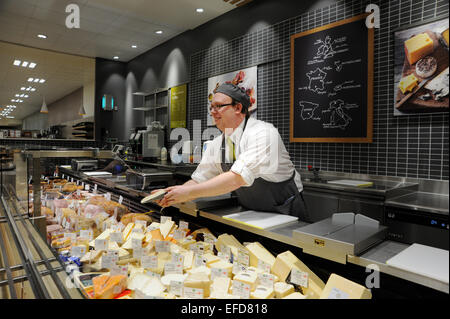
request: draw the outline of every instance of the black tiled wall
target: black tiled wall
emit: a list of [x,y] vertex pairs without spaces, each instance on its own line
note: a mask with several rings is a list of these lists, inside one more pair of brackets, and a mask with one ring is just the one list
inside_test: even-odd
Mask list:
[[[232,71],[249,66],[258,65],[258,119],[273,123],[278,129],[297,168],[306,169],[308,164],[329,171],[428,179],[448,180],[449,176],[448,148],[449,130],[449,114],[414,115],[403,117],[393,117],[393,31],[402,26],[438,17],[448,16],[449,8],[449,0],[368,1],[354,0],[352,1],[339,1],[332,5],[291,18],[261,30],[232,40],[220,45],[196,53],[191,56],[190,69],[188,128],[192,130],[192,120],[202,119],[202,128],[206,128],[207,88],[208,77]],[[374,105],[373,144],[348,143],[289,143],[290,71],[290,36],[294,34],[364,13],[366,6],[370,3],[378,4],[381,11],[380,28],[375,30],[374,56]]]

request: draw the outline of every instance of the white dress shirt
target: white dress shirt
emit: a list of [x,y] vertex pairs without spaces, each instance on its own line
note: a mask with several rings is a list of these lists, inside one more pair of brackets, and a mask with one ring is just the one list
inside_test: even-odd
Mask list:
[[[288,180],[292,175],[295,169],[278,131],[272,124],[249,117],[244,133],[243,131],[245,120],[229,135],[235,146],[235,152],[236,160],[230,170],[242,177],[247,184],[242,187],[248,187],[252,185],[255,179],[260,178],[270,182],[280,182]],[[222,153],[221,151],[223,135],[218,135],[207,147],[197,168],[190,178],[199,183],[203,182],[223,173],[221,162]],[[296,170],[294,180],[300,193],[303,189],[303,187],[299,173]],[[229,156],[230,152],[225,140],[225,144],[226,163],[231,163]]]

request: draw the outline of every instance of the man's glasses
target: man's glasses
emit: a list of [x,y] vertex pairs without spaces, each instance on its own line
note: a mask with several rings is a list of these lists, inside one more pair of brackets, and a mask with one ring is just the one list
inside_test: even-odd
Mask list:
[[236,105],[233,103],[228,103],[230,104],[226,104],[211,106],[209,108],[210,112],[217,111],[218,111],[222,108],[226,106],[232,105]]

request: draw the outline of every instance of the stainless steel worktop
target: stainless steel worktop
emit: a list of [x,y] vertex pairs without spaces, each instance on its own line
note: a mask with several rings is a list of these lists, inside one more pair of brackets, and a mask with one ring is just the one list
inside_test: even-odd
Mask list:
[[393,198],[385,202],[385,205],[394,207],[433,213],[438,214],[445,215],[449,216],[449,195],[431,193],[421,192],[415,192],[413,193]]

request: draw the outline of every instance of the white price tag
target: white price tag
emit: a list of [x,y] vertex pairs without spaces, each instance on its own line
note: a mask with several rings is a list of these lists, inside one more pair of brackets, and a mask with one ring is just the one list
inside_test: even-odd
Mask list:
[[65,175],[63,173],[62,175],[62,179],[64,179]]
[[247,251],[243,249],[239,249],[238,252],[238,256],[237,261],[241,264],[246,265],[244,266],[249,266],[250,261],[250,257],[248,251]]
[[170,252],[170,242],[166,241],[155,241],[155,246],[156,252]]
[[80,238],[91,240],[93,239],[93,231],[91,230],[80,230]]
[[227,255],[231,257],[231,251],[230,247],[223,245],[221,245],[220,252],[221,252],[225,255]]
[[139,228],[134,227],[132,230],[132,233],[143,233],[143,229],[138,227]]
[[305,288],[308,288],[308,273],[300,271],[300,270],[293,268],[291,272],[291,274],[290,281],[295,284]]
[[70,179],[73,184],[73,182],[74,180],[72,176]]
[[211,268],[211,279],[214,280],[215,278],[224,277],[228,277],[228,271],[226,269],[218,268]]
[[232,287],[232,294],[240,297],[244,299],[249,299],[250,297],[250,293],[251,289],[250,285],[240,281],[233,280]]
[[77,234],[75,233],[64,233],[64,238],[69,238],[71,241],[71,243],[75,243],[76,241]]
[[94,188],[93,193],[96,194],[97,194],[97,184],[94,184]]
[[[114,232],[110,233],[110,240],[114,242],[121,243],[122,243],[123,239],[123,236],[121,232],[117,231],[112,231]],[[113,226],[115,226],[114,224]]]
[[177,263],[179,263],[183,265],[184,263],[184,257],[183,255],[178,253],[174,253],[173,255],[172,253],[172,262]]
[[274,275],[267,273],[259,273],[258,276],[259,284],[266,287],[271,288],[273,289],[275,280]]
[[202,242],[200,242],[190,245],[190,250],[192,250],[195,254],[199,255],[203,255],[204,251],[204,246]]
[[182,274],[183,272],[183,264],[170,262],[171,263],[166,263],[164,266],[164,273],[165,275],[170,274]]
[[246,266],[241,264],[237,262],[234,262],[233,264],[232,273],[235,275],[243,271],[247,271],[247,267]]
[[110,270],[110,276],[119,275],[129,276],[128,275],[128,267],[127,265],[123,265],[117,266],[119,265],[113,265],[111,269]]
[[157,278],[160,279],[161,277],[162,276],[158,274],[151,271],[145,270],[144,269],[144,274],[149,275],[151,277]]
[[214,245],[216,240],[214,237],[209,234],[205,234],[204,237],[204,242],[207,243]]
[[76,192],[77,196],[81,196],[81,190],[79,189],[78,188]]
[[84,246],[73,246],[71,250],[71,256],[77,257],[81,257],[85,255],[86,253],[86,247]]
[[98,250],[107,250],[107,240],[105,239],[96,239],[95,242],[95,249]]
[[203,257],[203,255],[197,254],[195,254],[194,263],[195,267],[207,266],[206,265],[206,261]]
[[349,295],[345,292],[337,288],[333,287],[330,292],[327,299],[349,299]]
[[85,190],[88,191],[90,190],[90,187],[87,183],[84,187]]
[[132,249],[141,249],[142,247],[142,240],[137,238],[132,238]]
[[266,263],[260,259],[258,261],[258,266],[256,267],[266,273],[270,273],[271,271],[271,265],[267,263]]
[[160,220],[160,224],[164,224],[168,221],[170,221],[173,219],[169,216],[161,216]]
[[144,226],[144,230],[147,225],[147,221],[143,220],[137,220],[136,219],[135,224],[138,225],[140,224]]
[[113,268],[115,264],[113,260],[114,260],[114,256],[112,256],[104,255],[103,257],[102,255],[101,262],[102,268],[112,269]]
[[176,229],[174,232],[173,238],[178,241],[182,240],[185,237],[186,233],[186,232],[180,229]]
[[185,229],[189,229],[189,225],[188,222],[182,221],[180,221],[179,224],[179,229],[181,230]]
[[183,290],[183,282],[181,281],[171,281],[170,283],[169,292],[173,294],[174,295],[178,296],[182,296]]
[[184,287],[183,292],[184,297],[190,299],[203,299],[203,289],[196,288]]
[[144,268],[151,268],[151,269],[159,267],[158,266],[158,260],[157,256],[142,256],[141,259],[141,267]]
[[144,253],[144,248],[133,248],[133,258],[139,259],[142,258],[142,257]]
[[120,194],[118,201],[119,204],[122,204],[123,200],[123,196],[121,195]]
[[76,183],[77,186],[79,186],[79,180],[77,180]]
[[222,252],[218,252],[218,257],[223,260],[229,262],[230,260],[230,255],[228,255]]
[[108,191],[106,194],[104,194],[105,199],[109,201],[111,201],[111,195]]

